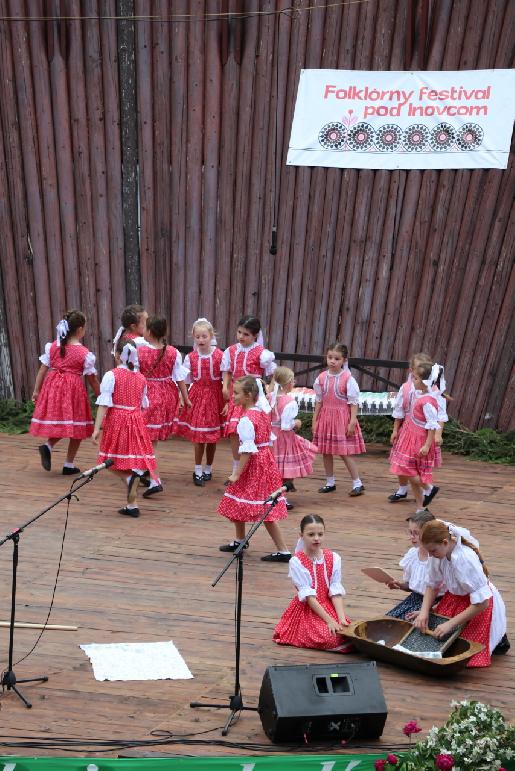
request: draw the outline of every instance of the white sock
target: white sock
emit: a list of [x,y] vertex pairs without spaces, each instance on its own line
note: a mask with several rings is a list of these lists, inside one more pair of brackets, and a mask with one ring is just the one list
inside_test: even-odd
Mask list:
[[155,479],[151,478],[150,480],[149,489],[155,487],[159,486],[161,484],[161,480],[158,478],[159,479]]
[[212,473],[212,467],[213,466],[206,464],[204,468],[204,472],[207,474]]
[[396,492],[397,495],[403,495],[407,494],[408,488],[408,486],[406,485],[399,485],[398,489]]
[[195,475],[198,477],[202,476],[203,471],[202,470],[202,465],[199,465],[195,464],[194,471]]
[[48,448],[51,453],[53,451],[53,447],[51,446],[47,443],[45,443],[47,448]]
[[335,486],[335,477],[333,476],[331,476],[326,478],[326,485],[329,486]]
[[359,477],[356,479],[352,480],[352,485],[354,490],[355,489],[361,486],[362,486],[362,482]]
[[431,484],[426,487],[423,487],[423,489],[424,495],[428,495],[432,492],[433,488],[433,485]]
[[63,465],[64,468],[75,468],[74,463],[66,461]]
[[142,475],[146,472],[146,469],[143,469],[133,468],[132,471],[137,474],[141,476]]
[[281,550],[277,553],[284,554],[289,554],[292,553],[288,550]]
[[126,503],[126,509],[131,510],[138,508],[137,504]]
[[232,463],[232,470],[234,471],[238,468],[239,464],[239,460],[233,460]]

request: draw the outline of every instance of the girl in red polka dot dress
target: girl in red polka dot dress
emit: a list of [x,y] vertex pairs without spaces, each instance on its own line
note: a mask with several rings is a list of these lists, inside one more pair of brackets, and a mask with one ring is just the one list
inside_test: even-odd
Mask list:
[[510,648],[506,633],[506,611],[501,595],[489,579],[488,571],[478,549],[471,543],[450,523],[435,520],[424,525],[421,538],[422,544],[430,555],[427,582],[422,607],[414,621],[415,626],[425,632],[427,628],[429,612],[435,600],[437,587],[443,583],[448,588],[443,597],[434,609],[435,613],[451,618],[433,630],[436,637],[443,637],[460,625],[464,627],[460,633],[463,638],[481,643],[485,646],[483,651],[473,656],[467,663],[467,667],[485,667],[491,665],[491,653],[504,653]]
[[138,304],[132,304],[125,307],[121,315],[121,325],[117,331],[113,339],[113,344],[112,355],[115,356],[116,348],[118,341],[123,337],[131,340],[135,343],[136,347],[143,346],[147,344],[144,336],[148,314],[144,307]]
[[343,598],[345,591],[341,581],[341,558],[334,552],[322,548],[325,535],[325,526],[323,518],[315,514],[308,514],[302,520],[300,526],[301,535],[295,555],[289,562],[289,575],[297,590],[297,596],[293,599],[276,626],[273,637],[275,643],[299,647],[335,651],[344,653],[352,650],[352,645],[344,637],[344,629],[350,622],[344,611]]
[[92,440],[97,444],[102,430],[98,460],[101,464],[109,458],[114,461],[109,470],[123,479],[127,487],[127,505],[119,510],[120,514],[138,518],[140,513],[136,502],[137,488],[142,477],[156,478],[156,461],[152,443],[143,419],[142,410],[149,406],[145,377],[137,371],[138,363],[137,349],[133,340],[123,337],[118,340],[115,353],[116,369],[110,371],[105,374],[100,385],[100,394],[97,400],[98,408]]
[[[282,486],[282,478],[270,447],[271,428],[270,407],[263,392],[261,381],[252,376],[247,376],[238,379],[234,384],[233,396],[235,405],[241,413],[236,428],[239,441],[239,461],[229,478],[229,482],[218,508],[219,513],[235,523],[235,539],[219,547],[222,552],[233,552],[245,535],[245,523],[258,521],[263,514],[266,499],[276,490]],[[278,521],[287,518],[287,511],[284,496],[281,495],[265,520],[264,524],[276,547],[276,551],[261,558],[264,562],[288,562],[291,556],[280,530]]]

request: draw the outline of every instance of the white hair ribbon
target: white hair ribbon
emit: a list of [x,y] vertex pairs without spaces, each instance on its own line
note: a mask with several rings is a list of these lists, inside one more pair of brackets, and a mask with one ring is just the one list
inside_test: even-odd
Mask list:
[[438,387],[438,393],[443,393],[446,389],[446,383],[444,373],[444,369],[443,365],[440,365],[435,363],[433,369],[438,367],[436,375],[433,381],[434,384],[438,378],[438,375],[440,375],[440,383]]
[[266,414],[270,413],[272,409],[264,393],[263,386],[261,380],[257,378],[258,393],[258,397],[256,405],[260,410]]
[[256,339],[256,343],[259,345],[264,347],[264,338],[262,330],[260,330]]
[[58,346],[60,343],[62,338],[66,337],[69,331],[69,325],[67,320],[63,318],[58,323],[56,326],[56,342]]
[[428,379],[421,381],[427,386],[428,390],[437,381],[440,370],[440,365],[435,363],[432,367],[430,375]]
[[276,405],[279,388],[280,388],[279,383],[275,382],[274,385],[272,392],[269,395],[270,404],[272,408],[273,409]]
[[293,553],[305,551],[304,550],[305,544],[304,539],[300,537],[297,542]]
[[456,539],[458,546],[463,538],[464,539],[471,543],[475,548],[479,548],[479,543],[476,538],[473,537],[468,529],[454,524],[449,522],[443,521],[447,527],[451,536],[452,536]]
[[[213,326],[208,319],[204,317],[200,317],[193,322],[192,329],[194,329],[197,324],[204,324],[208,325],[213,330]],[[217,345],[217,340],[214,334],[210,342],[210,346],[214,349]],[[198,350],[198,346],[194,341],[193,346],[193,350]]]
[[139,365],[138,356],[136,347],[128,343],[124,345],[124,346],[120,355],[120,360],[123,364],[127,365],[128,363],[132,364],[136,369]]
[[116,350],[116,346],[124,331],[124,327],[120,326],[113,339],[113,343],[112,354],[114,357]]

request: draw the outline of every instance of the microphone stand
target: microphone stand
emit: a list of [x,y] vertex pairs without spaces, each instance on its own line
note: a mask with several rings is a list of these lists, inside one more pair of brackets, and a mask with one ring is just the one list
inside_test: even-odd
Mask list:
[[9,648],[7,669],[2,674],[1,684],[3,690],[14,691],[27,708],[31,708],[32,704],[24,697],[17,687],[17,683],[40,682],[48,682],[48,675],[34,678],[17,679],[13,667],[14,633],[16,609],[17,569],[18,565],[20,536],[25,529],[64,500],[70,501],[77,491],[92,480],[94,473],[93,473],[81,481],[78,485],[74,486],[77,479],[73,481],[68,493],[60,497],[25,523],[16,528],[10,533],[0,540],[0,546],[9,541],[13,542],[12,565],[11,604],[9,631]]
[[253,523],[248,533],[235,550],[224,567],[211,584],[214,588],[236,559],[237,561],[237,585],[235,602],[236,610],[235,655],[235,676],[234,689],[228,704],[191,702],[189,708],[203,708],[228,709],[230,713],[221,732],[222,736],[227,736],[230,728],[233,724],[238,713],[243,710],[252,711],[258,711],[257,707],[244,706],[241,690],[240,679],[241,629],[241,615],[243,591],[243,563],[244,549],[269,514],[277,504],[280,496],[272,500],[265,502],[265,511],[259,520]]

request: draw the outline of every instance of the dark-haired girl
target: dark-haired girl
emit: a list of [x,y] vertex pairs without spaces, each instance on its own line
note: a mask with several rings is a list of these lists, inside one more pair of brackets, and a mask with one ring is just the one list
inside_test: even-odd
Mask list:
[[[142,414],[155,450],[157,441],[164,441],[173,433],[180,391],[184,404],[190,405],[185,380],[189,371],[183,367],[181,353],[174,347],[167,344],[167,319],[163,316],[153,315],[146,319],[145,338],[147,345],[138,348],[139,371],[146,377],[149,406]],[[150,481],[150,486],[143,496],[148,497],[163,490],[161,482],[159,478]]]
[[225,416],[226,422],[225,435],[230,438],[233,461],[233,470],[238,466],[238,439],[236,429],[242,410],[236,406],[232,397],[232,383],[240,377],[249,376],[260,378],[271,376],[276,367],[274,353],[264,348],[260,321],[254,316],[245,316],[238,321],[237,334],[237,343],[231,346],[224,351],[221,364],[223,397],[226,403]]
[[364,487],[360,478],[357,464],[352,456],[360,454],[366,451],[360,427],[357,418],[360,391],[356,380],[352,377],[347,363],[348,355],[348,348],[339,342],[329,345],[326,352],[327,370],[321,373],[314,383],[316,403],[312,426],[313,432],[313,442],[322,454],[326,476],[326,484],[319,489],[319,493],[329,493],[336,490],[334,471],[334,456],[339,455],[345,463],[352,480],[352,488],[348,495],[355,497],[364,493]]
[[92,440],[97,444],[101,435],[98,461],[102,463],[109,459],[113,460],[113,464],[108,470],[125,480],[127,492],[127,505],[120,509],[118,513],[136,518],[140,514],[137,502],[137,488],[144,475],[155,478],[156,460],[152,444],[142,416],[142,410],[148,407],[146,379],[138,370],[138,354],[134,340],[121,337],[117,343],[115,353],[116,368],[105,374],[100,385],[100,394],[97,400],[98,408]]
[[61,438],[69,438],[68,450],[62,472],[66,475],[72,475],[81,472],[74,463],[81,441],[91,436],[93,431],[93,421],[87,391],[83,380],[84,376],[96,396],[100,392],[95,366],[95,356],[81,342],[85,334],[86,318],[80,310],[70,310],[58,324],[56,340],[46,344],[45,351],[40,357],[41,365],[36,378],[32,399],[35,403],[35,409],[31,422],[30,431],[31,435],[49,437],[46,442],[38,448],[43,469],[51,471],[52,449]]
[[137,347],[146,344],[144,334],[145,336],[146,322],[148,317],[148,313],[142,305],[136,304],[132,304],[125,307],[121,315],[121,325],[114,336],[112,354],[115,355],[116,347],[118,342],[121,337],[128,339],[133,340]]
[[298,592],[282,616],[275,629],[273,639],[275,643],[299,647],[344,652],[351,650],[351,646],[344,637],[344,629],[350,622],[344,611],[343,598],[345,592],[342,582],[341,558],[337,553],[323,548],[325,533],[324,519],[315,513],[304,516],[300,524],[300,537],[295,554],[289,562],[289,576]]

